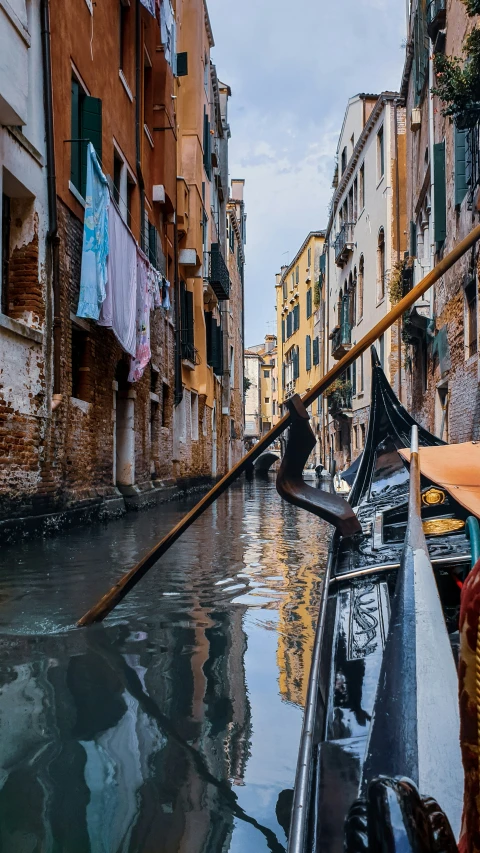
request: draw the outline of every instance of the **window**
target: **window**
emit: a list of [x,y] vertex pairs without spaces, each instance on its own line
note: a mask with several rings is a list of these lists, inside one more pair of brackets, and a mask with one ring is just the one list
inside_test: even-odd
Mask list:
[[435,191],[434,198],[434,236],[437,247],[442,244],[446,237],[446,174],[445,151],[445,141],[434,144],[433,159]]
[[264,378],[269,379],[270,375],[270,374],[268,370],[264,370],[263,372]]
[[361,440],[361,447],[364,447],[365,443],[365,424],[362,423],[360,426]]
[[287,298],[287,282],[284,278],[282,286],[283,294],[283,299],[286,300]]
[[343,149],[341,156],[341,175],[345,172],[347,164],[347,148],[346,145]]
[[307,290],[306,297],[306,313],[307,319],[311,317],[312,313],[312,290],[311,288]]
[[268,397],[266,397],[264,398],[265,404],[269,404],[270,402],[270,398]]
[[21,182],[15,177],[15,184],[12,180],[14,176],[4,169],[3,174],[3,184],[5,191],[1,196],[2,240],[1,299],[1,312],[28,325],[43,320],[45,304],[41,277],[39,277],[39,264],[38,241],[35,236],[35,211],[34,200],[31,196],[18,198],[8,195],[10,191],[21,192]]
[[274,399],[272,402],[272,413],[274,417],[276,414],[276,402]]
[[282,343],[284,343],[286,339],[286,335],[285,320],[283,317],[281,322],[282,338]]
[[319,340],[318,336],[313,339],[313,365],[315,366],[319,364]]
[[379,339],[379,357],[381,365],[383,370],[385,369],[385,339],[383,334]]
[[192,391],[190,400],[191,406],[191,436],[192,440],[198,440],[199,436],[198,409],[198,395]]
[[382,125],[377,135],[377,176],[378,182],[384,176],[385,164],[384,139],[384,130]]
[[144,49],[143,85],[142,100],[142,109],[144,129],[149,133],[149,129],[153,127],[153,78],[152,63],[150,58],[146,49]]
[[356,396],[357,392],[357,365],[354,361],[351,367],[351,372],[352,392],[353,396]]
[[365,177],[364,164],[362,164],[359,171],[359,210],[362,211],[365,205]]
[[119,17],[119,67],[125,76],[126,72],[127,57],[126,55],[127,37],[127,32],[129,12],[130,8],[129,3],[126,3],[125,0],[120,0]]
[[88,402],[91,400],[90,373],[90,369],[88,363],[88,334],[72,323],[71,336],[71,356],[72,378],[72,388],[71,395],[73,398],[83,400]]
[[293,313],[293,332],[297,331],[299,329],[300,323],[300,308],[299,304],[298,304],[294,306]]
[[364,354],[362,353],[359,358],[358,361],[357,387],[357,394],[363,393],[364,389]]
[[195,364],[194,330],[193,292],[187,290],[185,282],[181,280],[180,285],[180,320],[181,326],[180,331],[182,360],[183,358]]
[[466,194],[467,190],[466,159],[466,142],[468,130],[459,130],[454,124],[455,181],[455,205],[458,210]]
[[356,301],[357,307],[357,323],[363,316],[363,310],[364,288],[364,257],[365,256],[361,255],[359,263],[359,268],[357,282],[357,297]]
[[209,180],[211,179],[211,144],[210,121],[204,106],[204,117],[203,140],[203,163],[206,174]]
[[358,427],[356,424],[353,429],[353,447],[355,450],[358,449]]
[[312,365],[311,336],[307,334],[306,339],[305,347],[306,355],[306,368],[307,372],[311,370]]
[[378,235],[377,256],[377,302],[380,302],[385,296],[386,277],[385,260],[386,262],[385,249],[385,238],[384,229],[381,228]]
[[135,182],[128,168],[124,159],[117,148],[114,145],[113,190],[113,195],[114,199],[117,203],[122,218],[130,228],[131,226],[131,215],[133,195],[135,187]]
[[307,265],[309,269],[311,266],[311,248],[308,248],[307,257]]
[[297,264],[295,271],[295,282],[297,286],[299,282],[299,267]]
[[230,349],[230,387],[234,389],[235,377],[235,367],[234,352],[234,348],[231,344]]
[[292,271],[291,280],[291,286],[292,292],[295,286],[295,276],[293,272]]
[[357,222],[358,208],[358,181],[356,177],[353,184],[353,222]]
[[87,96],[84,92],[76,78],[72,78],[71,89],[71,160],[70,181],[75,188],[84,198],[86,185],[87,146],[89,141],[93,144],[100,162],[102,158],[102,103],[100,99]]
[[293,312],[289,312],[287,315],[286,320],[286,335],[287,339],[292,335],[293,329]]
[[465,328],[467,357],[473,356],[478,351],[477,334],[477,284],[474,279],[465,289],[465,299],[466,317]]

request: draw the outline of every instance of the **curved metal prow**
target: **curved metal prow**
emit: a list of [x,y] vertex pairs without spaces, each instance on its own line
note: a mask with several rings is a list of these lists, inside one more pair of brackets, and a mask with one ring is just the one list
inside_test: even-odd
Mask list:
[[410,464],[410,490],[407,532],[392,607],[389,631],[384,653],[370,738],[363,772],[362,789],[366,792],[369,782],[381,775],[410,777],[422,793],[434,797],[447,815],[453,830],[458,836],[462,809],[463,775],[459,743],[458,683],[454,660],[421,520],[420,479],[418,437],[415,426],[412,430],[412,448]]
[[308,511],[334,525],[343,537],[349,537],[362,531],[359,520],[348,503],[341,497],[307,485],[302,476],[304,466],[316,442],[314,434],[309,424],[309,415],[299,395],[294,395],[287,403],[291,418],[291,423],[286,450],[276,480],[277,491],[284,500]]

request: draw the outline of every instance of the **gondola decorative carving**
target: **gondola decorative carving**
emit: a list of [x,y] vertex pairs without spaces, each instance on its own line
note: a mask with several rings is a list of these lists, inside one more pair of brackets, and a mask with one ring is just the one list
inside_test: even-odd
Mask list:
[[362,532],[361,525],[351,506],[341,497],[307,485],[303,479],[302,472],[310,454],[316,443],[316,438],[309,424],[309,415],[299,395],[295,395],[286,402],[291,418],[291,423],[286,450],[277,476],[276,487],[281,497],[288,502],[306,510],[334,525],[343,537],[349,537]]

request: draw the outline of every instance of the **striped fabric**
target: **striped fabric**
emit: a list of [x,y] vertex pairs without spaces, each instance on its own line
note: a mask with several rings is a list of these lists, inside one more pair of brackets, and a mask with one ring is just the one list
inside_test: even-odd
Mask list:
[[461,600],[460,623],[459,699],[460,703],[460,735],[462,755],[465,776],[464,805],[459,847],[460,853],[480,853],[480,559],[468,576],[463,587]]

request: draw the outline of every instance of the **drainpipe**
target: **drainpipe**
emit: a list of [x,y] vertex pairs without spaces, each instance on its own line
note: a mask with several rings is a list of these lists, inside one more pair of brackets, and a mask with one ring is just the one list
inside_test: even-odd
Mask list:
[[[396,210],[395,214],[396,218],[396,255],[397,265],[400,261],[400,241],[401,237],[400,220],[400,192],[399,181],[400,183],[399,168],[398,135],[398,102],[395,98],[393,102],[394,114],[394,138],[395,160],[395,179],[396,185],[395,202]],[[398,386],[398,398],[401,403],[402,400],[401,394],[402,384],[402,367],[401,338],[401,330],[402,322],[401,318],[398,322],[398,375],[399,379]]]
[[[433,99],[431,92],[434,83],[433,78],[433,44],[431,39],[429,39],[429,53],[428,110],[429,132],[429,150],[430,172],[430,205],[431,209],[430,216],[430,270],[434,269],[436,252],[435,243],[435,210],[434,203],[435,199],[434,176],[434,122]],[[427,297],[430,302],[430,307],[432,298],[429,293]]]
[[[49,0],[41,0],[40,6],[41,28],[42,57],[44,84],[44,100],[47,162],[47,183],[49,226],[47,236],[47,241],[51,248],[53,303],[54,316],[53,321],[53,394],[58,396],[61,391],[61,327],[59,243],[56,194],[55,152],[54,145],[52,76],[50,36],[50,19]],[[60,403],[58,398],[52,402],[52,410]]]
[[[323,345],[323,376],[328,372],[328,357],[329,335],[329,303],[330,265],[330,247],[331,227],[327,230],[326,239],[327,250],[326,265],[326,278],[324,284],[326,292],[326,301],[324,301],[326,315],[324,325],[325,331]],[[322,395],[322,410],[323,432],[323,465],[327,469],[327,457],[326,452],[327,448],[328,420],[327,399],[325,395]]]
[[142,58],[141,41],[141,19],[140,0],[136,0],[135,20],[136,30],[136,86],[135,109],[136,137],[136,168],[140,192],[140,245],[143,250],[145,247],[145,230],[144,226],[145,212],[145,187],[141,161],[141,117],[140,113],[141,101],[141,62]]

